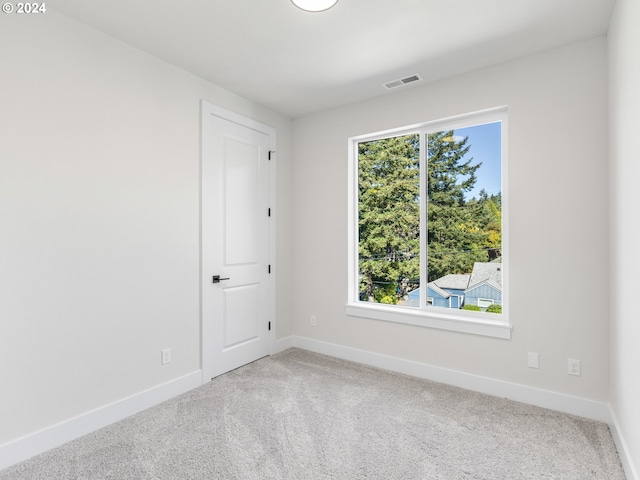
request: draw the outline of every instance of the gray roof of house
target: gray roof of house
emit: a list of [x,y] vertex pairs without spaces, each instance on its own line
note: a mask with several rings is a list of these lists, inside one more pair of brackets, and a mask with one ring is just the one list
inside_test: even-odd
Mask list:
[[464,290],[468,287],[471,275],[467,274],[449,274],[442,277],[431,282],[441,288],[455,289]]
[[429,283],[430,287],[442,295],[441,291],[445,293],[443,289],[447,289],[468,290],[474,288],[483,283],[490,285],[500,291],[502,291],[502,263],[495,262],[475,262],[471,274],[449,274],[444,276]]
[[501,290],[502,282],[502,270],[501,272],[502,263],[495,263],[475,262],[468,285],[470,288],[486,280],[492,280]]
[[444,298],[448,298],[452,295],[450,293],[446,291],[439,287],[438,286],[434,281],[428,283],[428,287],[430,288]]
[[494,280],[490,278],[488,279],[482,280],[475,284],[469,286],[467,290],[467,292],[472,290],[477,287],[483,284],[486,284],[492,287],[498,291],[502,292],[502,288],[500,284],[499,284]]

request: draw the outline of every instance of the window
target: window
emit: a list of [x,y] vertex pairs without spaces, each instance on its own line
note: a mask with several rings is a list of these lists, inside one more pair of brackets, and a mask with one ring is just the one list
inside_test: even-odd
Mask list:
[[484,308],[488,307],[493,304],[494,304],[494,300],[492,299],[478,298],[477,301],[477,305]]
[[[506,108],[488,111],[350,139],[351,185],[350,288],[348,314],[446,328],[504,337],[510,337],[505,301],[506,273],[506,230],[504,226],[506,195],[504,188],[506,144]],[[487,309],[493,303],[500,307]]]

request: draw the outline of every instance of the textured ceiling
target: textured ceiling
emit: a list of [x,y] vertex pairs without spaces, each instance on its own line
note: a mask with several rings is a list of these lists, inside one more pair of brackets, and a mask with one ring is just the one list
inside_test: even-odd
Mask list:
[[289,0],[191,0],[171,2],[166,0],[56,0],[52,8],[227,89],[293,118],[388,93],[381,84],[418,72],[428,82],[559,46],[605,34],[615,0],[341,0],[333,9],[320,13],[306,13],[293,6]]

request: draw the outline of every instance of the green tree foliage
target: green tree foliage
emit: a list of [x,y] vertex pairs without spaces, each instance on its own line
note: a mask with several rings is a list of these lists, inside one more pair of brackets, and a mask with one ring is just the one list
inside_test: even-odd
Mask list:
[[[419,286],[420,210],[420,184],[419,135],[415,134],[360,143],[358,155],[359,189],[359,239],[360,296],[362,300],[394,304],[401,300],[412,290]],[[466,199],[477,181],[476,172],[481,166],[468,155],[471,147],[468,143],[468,137],[459,141],[452,130],[428,135],[427,192],[427,216],[428,282],[452,273],[470,273],[475,262],[484,262],[498,258],[501,254],[501,198],[499,194],[490,196],[482,190],[480,198]]]
[[416,287],[419,281],[419,181],[420,177],[419,160],[419,135],[409,135],[367,142],[359,143],[359,246],[361,282],[360,291],[363,300],[394,304],[410,290]]
[[484,206],[479,202],[466,202],[466,194],[472,190],[477,180],[476,172],[482,163],[473,164],[473,158],[467,155],[471,147],[468,143],[468,137],[457,142],[452,130],[428,134],[428,281],[433,281],[447,274],[471,272],[474,261],[488,261],[486,248],[487,234],[484,230],[481,219],[485,215]]
[[501,208],[502,202],[500,193],[489,196],[483,188],[479,195],[479,200],[473,199],[467,203],[472,204],[476,203],[480,205],[482,211],[478,218],[479,223],[486,236],[484,241],[484,245],[487,251],[489,261],[497,259],[501,256],[502,242],[502,234],[501,230],[502,224],[502,215]]

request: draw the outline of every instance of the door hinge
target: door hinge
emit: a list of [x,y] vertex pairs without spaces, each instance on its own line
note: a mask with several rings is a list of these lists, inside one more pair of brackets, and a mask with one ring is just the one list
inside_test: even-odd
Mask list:
[[274,154],[277,152],[273,151],[269,151],[268,154],[268,160],[272,160],[272,154]]
[[268,272],[270,275],[271,271],[271,265],[268,265]]
[[271,208],[268,208],[268,217],[271,217]]
[[271,323],[269,320],[268,325],[268,330],[271,331]]

